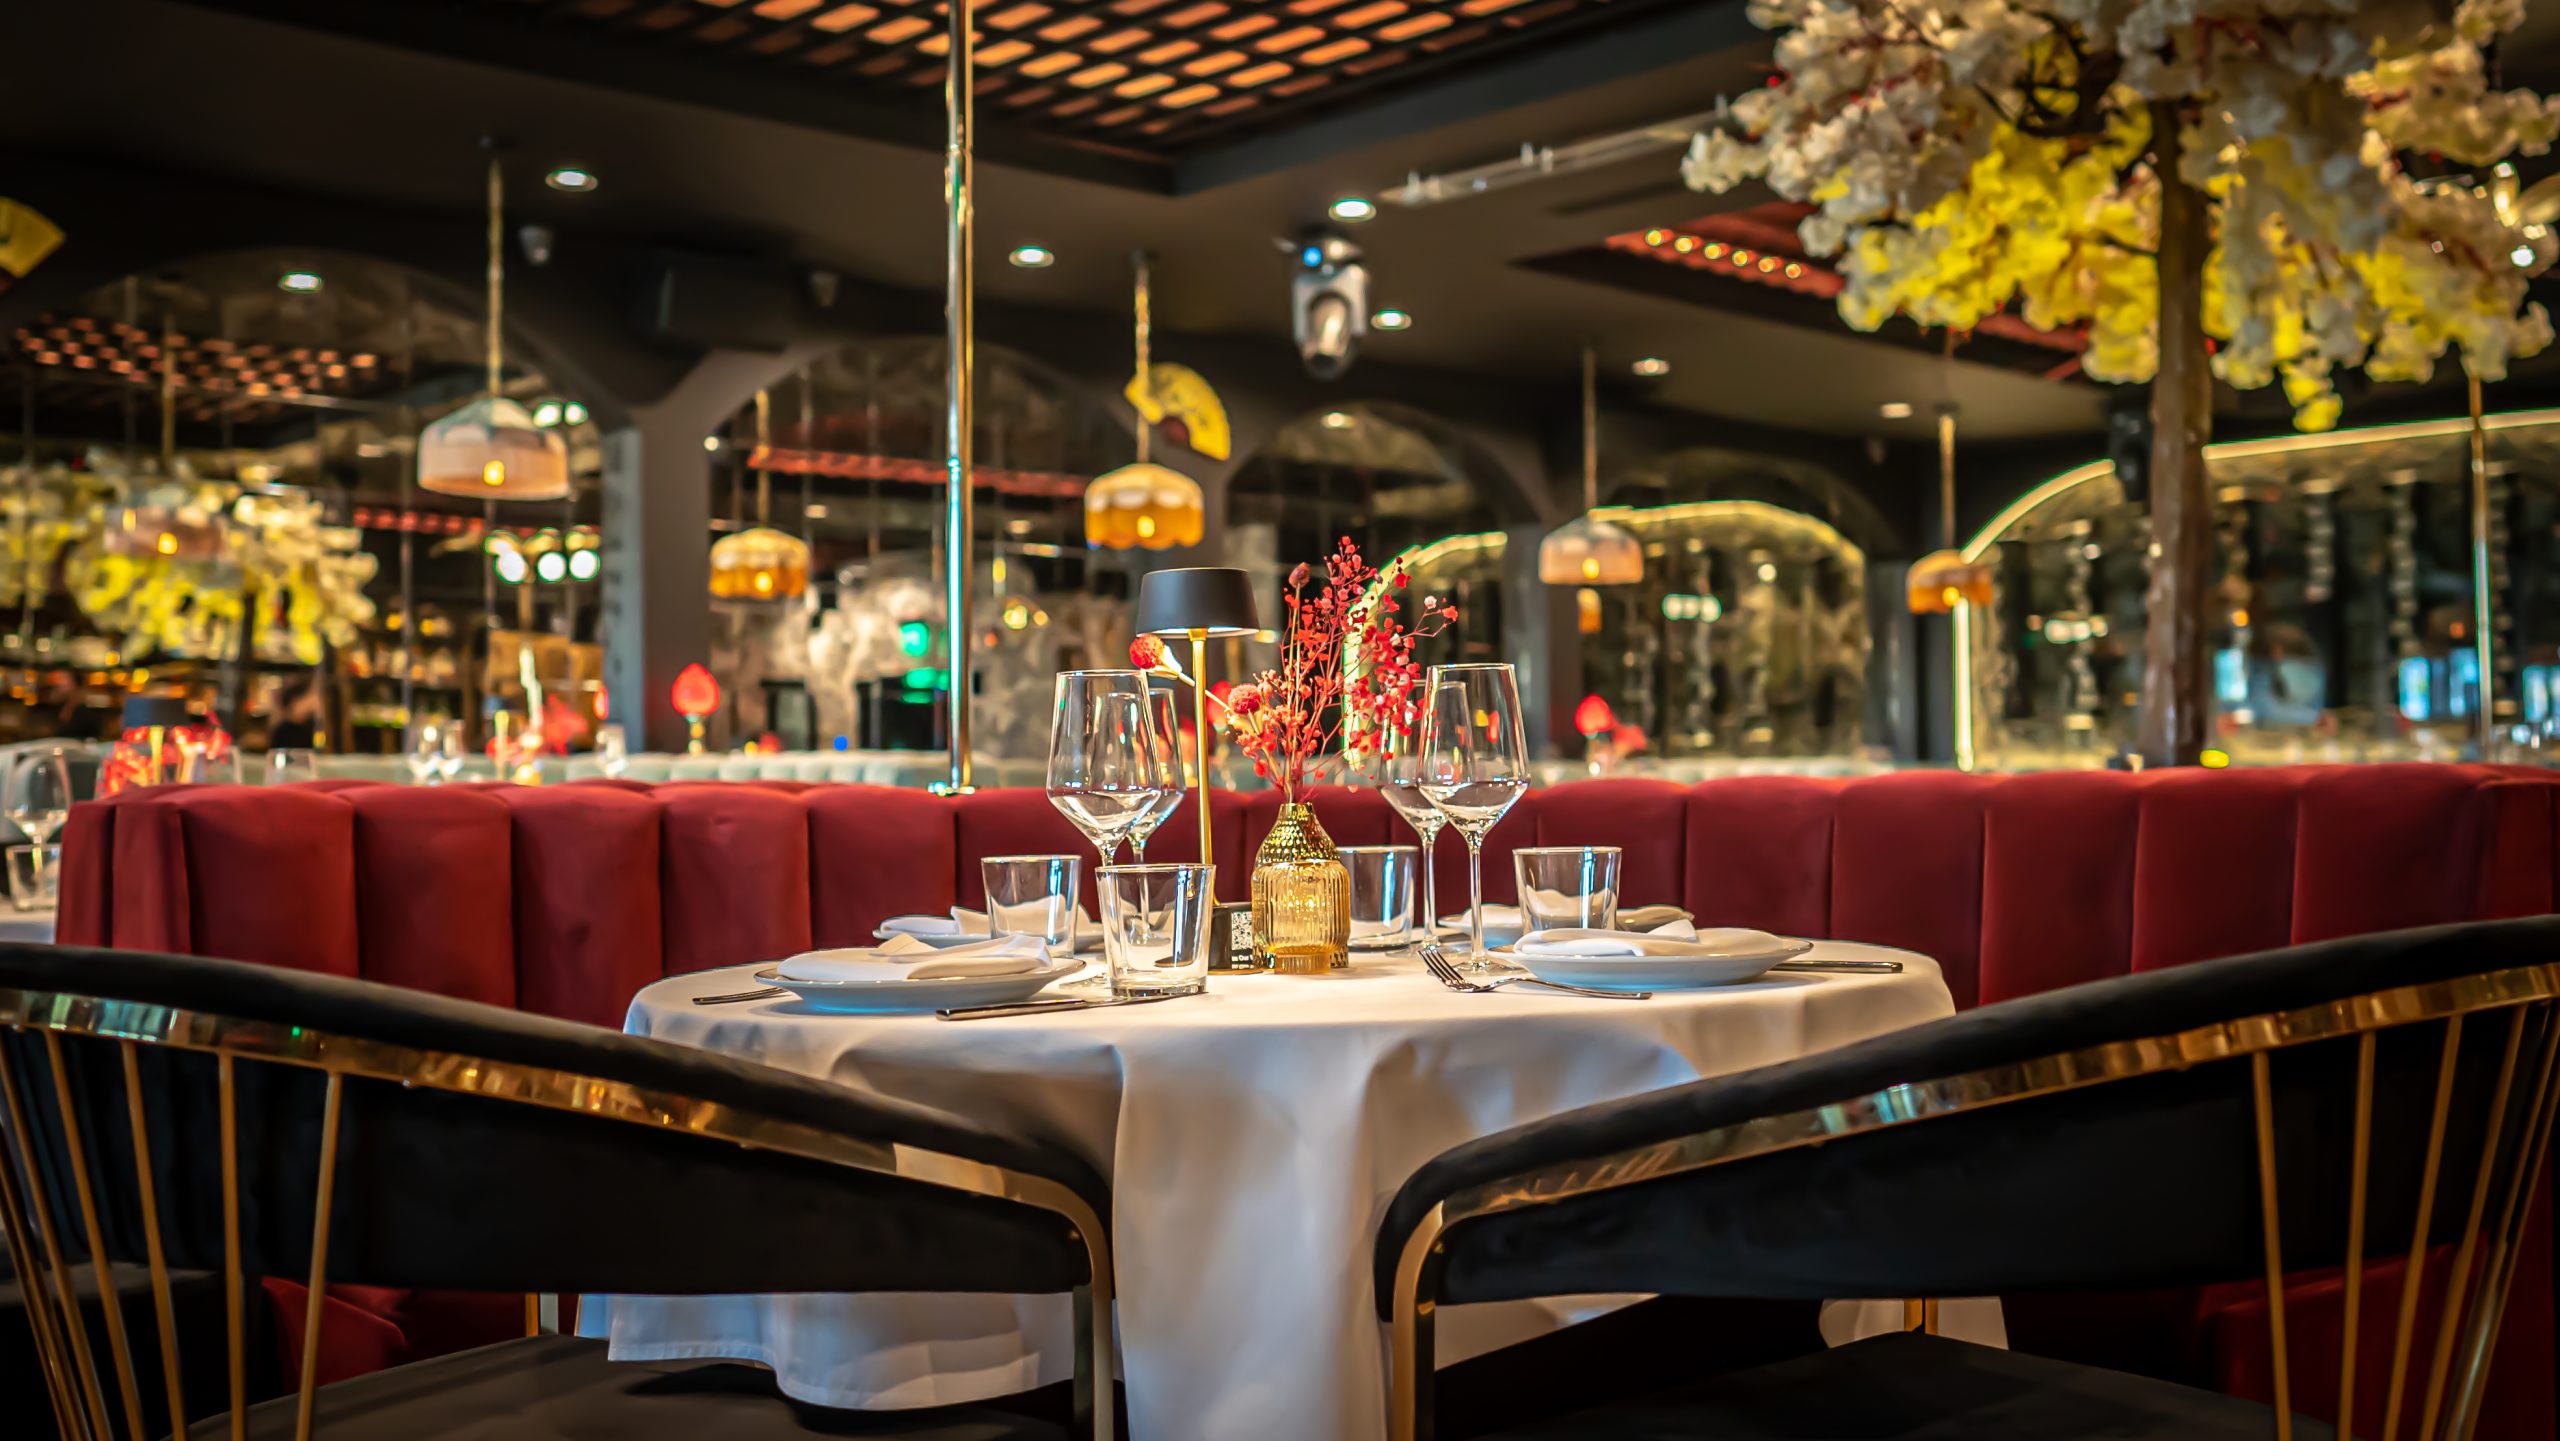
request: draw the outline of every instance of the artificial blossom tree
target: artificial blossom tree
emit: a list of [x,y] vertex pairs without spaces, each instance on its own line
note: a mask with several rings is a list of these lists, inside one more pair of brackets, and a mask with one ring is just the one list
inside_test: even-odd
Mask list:
[[2302,429],[2327,428],[2340,411],[2332,372],[2359,366],[2377,380],[2422,380],[2452,347],[2477,381],[2502,378],[2509,360],[2547,345],[2552,327],[2525,285],[2552,253],[2552,239],[2516,214],[2512,173],[2490,176],[2513,153],[2540,154],[2560,128],[2560,106],[2495,83],[2494,44],[2523,21],[2523,0],[1953,0],[1754,0],[1754,22],[1779,31],[1776,75],[1694,143],[1682,171],[1692,187],[1720,192],[1756,176],[1782,197],[1815,206],[1799,233],[1810,254],[1841,257],[1843,318],[1866,330],[1897,314],[1959,332],[2008,307],[2038,327],[2087,330],[2083,369],[2099,381],[2152,382],[2152,518],[2156,551],[2149,596],[2141,750],[2155,763],[2192,761],[2207,742],[2214,533],[2203,463],[2214,377],[2244,390],[2281,381]]

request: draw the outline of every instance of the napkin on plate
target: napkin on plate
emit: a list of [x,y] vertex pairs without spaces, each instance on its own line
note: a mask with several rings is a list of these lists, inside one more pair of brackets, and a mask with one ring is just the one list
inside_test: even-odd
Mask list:
[[[1649,930],[1669,924],[1690,922],[1690,913],[1679,907],[1667,904],[1655,904],[1640,907],[1622,908],[1619,913],[1621,927],[1628,930]],[[1517,929],[1523,922],[1523,913],[1519,907],[1489,904],[1483,907],[1484,923],[1491,930]],[[1444,925],[1453,924],[1463,927],[1467,922],[1467,911],[1461,909],[1442,919]]]
[[1514,943],[1513,952],[1538,956],[1582,957],[1641,956],[1693,958],[1760,954],[1786,946],[1785,940],[1765,931],[1735,927],[1699,929],[1686,920],[1679,920],[1647,932],[1574,928],[1559,928],[1530,933]]
[[941,979],[1022,974],[1039,969],[1048,963],[1045,946],[1038,936],[1005,936],[965,945],[936,948],[909,935],[898,935],[878,947],[850,947],[802,953],[781,963],[777,970],[783,981],[852,982]]
[[[984,935],[989,933],[989,921],[987,912],[954,906],[947,916],[924,914],[896,916],[885,920],[879,928],[894,933],[919,936],[944,937],[959,935]],[[1079,906],[1078,917],[1080,926],[1098,932],[1098,922]]]

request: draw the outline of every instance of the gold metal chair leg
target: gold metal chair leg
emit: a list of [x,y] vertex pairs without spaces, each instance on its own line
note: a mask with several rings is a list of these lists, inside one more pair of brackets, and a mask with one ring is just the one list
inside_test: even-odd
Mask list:
[[1390,1335],[1389,1441],[1431,1441],[1435,1431],[1436,1311],[1443,1222],[1441,1209],[1435,1207],[1408,1239],[1398,1262]]
[[242,1255],[238,1166],[236,1080],[234,1057],[225,1054],[218,1056],[218,1097],[223,1203],[224,1279],[230,1432],[231,1441],[246,1441],[248,1400],[246,1392],[244,1290],[244,1264]]
[[2369,1031],[2358,1038],[2357,1079],[2353,1119],[2348,1230],[2345,1262],[2340,1392],[2336,1413],[2336,1431],[2340,1437],[2352,1437],[2367,1207],[2366,1189],[2370,1166],[2372,1103],[2375,1079],[2377,1036]]
[[1072,1292],[1076,1373],[1074,1391],[1075,1425],[1080,1434],[1094,1441],[1115,1441],[1117,1430],[1115,1387],[1117,1368],[1114,1320],[1114,1286],[1111,1251],[1098,1216],[1078,1218],[1076,1225],[1087,1246],[1089,1281]]
[[2289,1441],[2293,1433],[2280,1220],[2269,1056],[2263,1051],[2251,1056],[2257,1159],[2260,1185],[2267,1300],[2274,1383],[2277,1441]]
[[318,1355],[327,1275],[327,1261],[343,1083],[343,1076],[332,1070],[327,1078],[313,1218],[313,1229],[299,1373],[295,1441],[309,1441],[312,1431]]
[[2419,1183],[2411,1245],[2401,1283],[2381,1441],[2392,1441],[2404,1393],[2415,1323],[2455,1068],[2459,1054],[2463,1017],[2457,1013],[2446,1021],[2431,1119]]
[[2542,1054],[2518,1139],[2517,1161],[2508,1181],[2494,1244],[2484,1260],[2464,1344],[2458,1380],[2447,1414],[2445,1435],[2453,1441],[2468,1441],[2479,1420],[2479,1402],[2486,1382],[2524,1234],[2532,1222],[2532,1206],[2546,1163],[2555,1114],[2560,1114],[2560,1010],[2546,1004],[2535,1008],[2543,1014]]
[[[44,1037],[62,1123],[68,1164],[97,1286],[120,1397],[130,1428],[128,1435],[136,1438],[146,1435],[138,1383],[104,1241],[96,1196],[90,1181],[88,1161],[59,1036],[47,1031]],[[78,1324],[75,1302],[74,1325]]]
[[162,1240],[145,1105],[143,1099],[138,1045],[119,1041],[127,1101],[128,1120],[145,1231],[146,1255],[152,1288],[168,1414],[173,1430],[182,1429],[189,1414],[183,1396],[173,1293]]
[[103,1441],[112,1436],[105,1396],[80,1313],[68,1257],[63,1220],[55,1211],[35,1155],[22,1101],[10,1067],[0,1063],[0,1102],[5,1102],[11,1136],[28,1189],[27,1207],[30,1217],[42,1224],[37,1236],[43,1244],[45,1269],[61,1308],[57,1324],[73,1364],[71,1379],[78,1383],[77,1404],[71,1409],[88,1436]]
[[2508,1034],[2487,1117],[2480,1158],[2473,1184],[2464,1228],[2451,1263],[2417,1431],[2421,1438],[2436,1437],[2436,1424],[2444,1398],[2445,1388],[2488,1197],[2494,1177],[2499,1144],[2527,1019],[2521,1007],[2510,1011]]
[[86,1435],[85,1417],[67,1372],[67,1359],[56,1336],[52,1297],[44,1282],[29,1219],[20,1202],[15,1169],[5,1157],[0,1157],[0,1224],[4,1224],[9,1256],[20,1287],[57,1437],[62,1441],[81,1441]]

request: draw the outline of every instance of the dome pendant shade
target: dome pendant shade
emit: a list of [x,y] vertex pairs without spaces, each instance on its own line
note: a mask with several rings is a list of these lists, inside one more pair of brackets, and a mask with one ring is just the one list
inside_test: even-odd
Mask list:
[[1085,534],[1088,545],[1117,549],[1140,547],[1154,550],[1200,544],[1203,537],[1203,491],[1195,481],[1166,467],[1143,460],[1112,471],[1094,480],[1085,494]]
[[462,497],[508,501],[557,500],[570,492],[566,448],[557,431],[538,428],[524,407],[503,396],[487,396],[465,405],[428,426],[420,437],[418,484],[429,492]]
[[811,562],[811,548],[799,538],[771,528],[760,526],[721,538],[710,550],[710,593],[715,599],[757,602],[798,598],[807,592]]
[[1552,585],[1617,585],[1638,583],[1643,576],[1643,550],[1635,536],[1623,527],[1589,514],[1564,523],[1541,541],[1538,556],[1540,582]]
[[1992,569],[1987,563],[1966,561],[1956,550],[1941,550],[1928,555],[1913,564],[1907,575],[1907,602],[1910,612],[1922,615],[1951,613],[1960,603],[1987,608],[1994,599],[1995,582]]

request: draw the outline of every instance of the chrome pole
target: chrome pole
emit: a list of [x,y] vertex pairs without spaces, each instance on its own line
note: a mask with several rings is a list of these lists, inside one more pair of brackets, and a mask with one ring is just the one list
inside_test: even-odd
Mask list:
[[2478,664],[2475,727],[2479,760],[2485,763],[2494,759],[2496,685],[2493,629],[2495,619],[2492,589],[2490,477],[2486,453],[2482,384],[2475,373],[2468,377],[2471,513],[2471,561],[2473,589],[2473,626]]
[[974,36],[971,0],[953,0],[949,7],[949,64],[946,93],[947,337],[946,432],[947,472],[945,565],[949,772],[942,790],[958,794],[972,789],[969,585],[973,558],[973,295],[974,247],[972,224],[974,97]]

